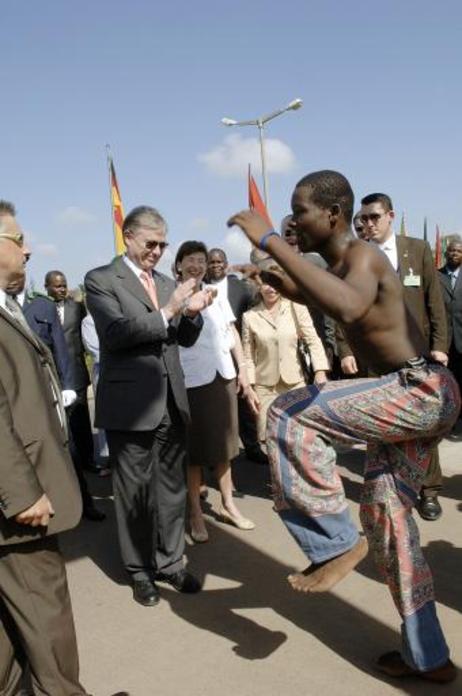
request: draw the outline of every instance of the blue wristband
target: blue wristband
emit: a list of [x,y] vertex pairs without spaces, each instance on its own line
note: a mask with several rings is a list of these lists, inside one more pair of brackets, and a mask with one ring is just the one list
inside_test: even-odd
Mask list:
[[266,251],[267,249],[267,245],[268,239],[272,236],[278,236],[279,238],[279,234],[274,230],[268,230],[263,236],[260,240],[258,245],[260,250]]

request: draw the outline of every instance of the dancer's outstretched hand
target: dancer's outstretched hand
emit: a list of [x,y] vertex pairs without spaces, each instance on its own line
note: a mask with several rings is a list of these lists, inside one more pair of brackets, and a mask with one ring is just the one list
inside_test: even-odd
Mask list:
[[244,210],[232,216],[227,222],[227,226],[231,227],[235,225],[239,226],[253,244],[258,247],[261,239],[270,229],[267,221],[258,213],[252,210]]

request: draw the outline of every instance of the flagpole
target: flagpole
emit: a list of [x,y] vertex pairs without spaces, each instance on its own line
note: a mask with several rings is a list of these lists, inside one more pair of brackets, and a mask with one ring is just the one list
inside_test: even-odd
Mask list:
[[267,178],[266,163],[264,143],[264,125],[262,121],[258,120],[257,124],[259,131],[260,140],[261,160],[262,169],[263,187],[264,198],[265,206],[268,210],[268,185]]
[[109,189],[109,194],[111,217],[113,230],[114,250],[117,254],[116,241],[116,232],[115,221],[113,211],[112,185],[112,174],[111,170],[112,158],[111,149],[109,144],[105,145],[107,160],[108,179]]

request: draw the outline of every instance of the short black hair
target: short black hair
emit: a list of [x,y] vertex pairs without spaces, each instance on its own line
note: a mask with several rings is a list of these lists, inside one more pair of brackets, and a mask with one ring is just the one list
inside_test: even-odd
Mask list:
[[393,206],[392,199],[387,194],[381,193],[372,193],[362,198],[361,203],[363,205],[369,205],[375,203],[381,204],[385,212],[389,212],[393,210]]
[[51,270],[46,273],[44,283],[45,287],[49,285],[50,281],[52,281],[53,278],[57,276],[63,276],[66,281],[66,277],[65,275],[62,271],[58,270]]
[[10,201],[2,200],[0,198],[0,216],[3,215],[8,215],[14,217],[16,216],[16,209],[13,203],[9,202]]
[[297,183],[296,188],[302,188],[306,187],[311,189],[311,197],[314,203],[320,207],[326,209],[336,204],[340,206],[343,217],[348,224],[351,224],[354,205],[354,194],[350,184],[344,175],[338,172],[331,170],[321,170],[309,174],[304,177]]
[[207,260],[208,252],[207,247],[203,242],[194,240],[189,240],[182,243],[177,252],[175,259],[175,268],[177,268],[177,264],[181,262],[185,256],[190,255],[194,253],[203,253]]
[[227,262],[228,261],[227,256],[224,250],[220,248],[213,248],[208,251],[208,257],[210,257],[213,253],[217,253],[221,254],[225,262]]

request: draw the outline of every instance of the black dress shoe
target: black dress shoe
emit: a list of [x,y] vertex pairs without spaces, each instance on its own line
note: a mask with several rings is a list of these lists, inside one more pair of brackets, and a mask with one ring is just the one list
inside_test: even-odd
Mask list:
[[436,521],[441,517],[443,512],[437,496],[422,496],[419,501],[417,505],[417,510],[421,518],[427,521]]
[[198,593],[201,589],[201,584],[193,575],[184,569],[181,569],[175,573],[169,574],[162,573],[160,572],[156,574],[156,580],[168,583],[178,591],[184,593]]
[[133,586],[133,596],[134,600],[144,606],[155,606],[160,601],[160,593],[155,583],[150,580],[141,580],[139,581],[134,581]]
[[106,519],[106,514],[96,508],[93,504],[88,504],[83,506],[82,516],[86,519],[92,521],[102,521]]

